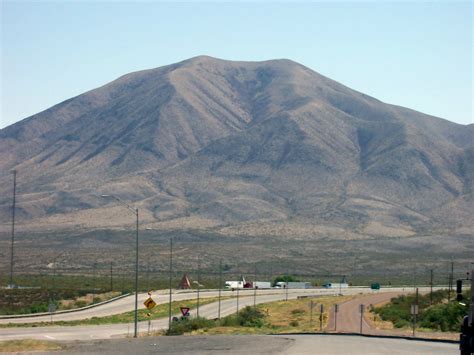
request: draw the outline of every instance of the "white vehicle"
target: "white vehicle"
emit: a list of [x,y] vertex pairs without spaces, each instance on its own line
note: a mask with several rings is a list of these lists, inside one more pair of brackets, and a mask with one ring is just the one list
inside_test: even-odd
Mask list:
[[243,289],[244,287],[244,282],[242,281],[226,281],[225,284],[225,288],[228,289]]
[[350,286],[346,283],[328,283],[323,285],[324,288],[336,289],[343,288],[347,288]]
[[274,287],[279,288],[298,289],[308,289],[312,287],[310,282],[277,282],[276,286]]
[[270,289],[271,287],[271,282],[263,281],[256,281],[255,283],[255,287],[259,289]]

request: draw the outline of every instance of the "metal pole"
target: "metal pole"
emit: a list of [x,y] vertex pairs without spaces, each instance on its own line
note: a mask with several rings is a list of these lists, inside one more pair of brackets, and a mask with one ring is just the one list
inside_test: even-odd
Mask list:
[[150,291],[149,284],[149,279],[150,267],[151,266],[147,265],[146,272],[146,288],[147,292]]
[[15,221],[16,199],[16,170],[13,170],[13,197],[12,212],[11,245],[11,251],[10,266],[10,270],[9,287],[12,288],[14,287],[13,283],[13,279],[14,257],[14,247],[15,225]]
[[363,324],[363,320],[364,306],[362,303],[360,306],[360,334],[362,334]]
[[448,265],[448,301],[449,303],[451,298],[452,282],[452,273],[449,272],[449,263]]
[[313,300],[311,300],[310,303],[310,328],[312,328],[313,320]]
[[415,303],[413,318],[413,337],[415,337],[415,333],[417,318],[418,299],[418,288],[416,288],[416,292]]
[[323,307],[324,307],[322,303],[320,306],[320,332],[322,332],[323,314]]
[[93,288],[92,292],[93,298],[94,299],[97,287],[97,278],[96,274],[97,266],[97,262],[94,262],[93,267]]
[[454,285],[454,263],[455,262],[451,261],[451,271],[450,276],[451,274],[450,281],[450,293],[452,292]]
[[236,299],[237,303],[236,301],[237,309],[237,315],[239,311],[239,286],[237,286],[237,295]]
[[335,329],[333,330],[337,331],[337,320],[338,308],[338,304],[335,304],[335,313],[334,311],[335,317]]
[[135,304],[134,325],[134,337],[137,338],[138,336],[138,284],[139,262],[139,247],[138,249],[139,243],[139,211],[137,207],[136,210],[136,248],[135,269]]
[[434,304],[433,303],[433,269],[431,269],[430,272],[430,305]]
[[470,279],[471,277],[471,284],[470,297],[471,295],[470,304],[470,308],[469,312],[468,325],[471,325],[469,326],[474,327],[474,267],[472,267],[471,270]]
[[197,317],[199,317],[199,313],[200,299],[200,259],[198,255],[198,277],[197,294]]
[[110,262],[110,290],[113,291],[113,264],[114,263]]
[[171,236],[170,241],[170,249],[169,268],[169,296],[168,315],[168,328],[170,331],[171,327],[171,322],[172,310],[171,312],[172,306],[171,307],[172,301],[172,263],[173,243],[173,239]]
[[254,277],[254,286],[253,284],[254,288],[254,307],[256,307],[256,303],[257,289],[256,281],[257,273],[257,268],[255,264]]
[[219,282],[218,299],[218,319],[220,319],[221,309],[221,296],[222,278],[222,258],[219,263]]
[[288,281],[286,281],[286,289],[285,300],[288,301]]

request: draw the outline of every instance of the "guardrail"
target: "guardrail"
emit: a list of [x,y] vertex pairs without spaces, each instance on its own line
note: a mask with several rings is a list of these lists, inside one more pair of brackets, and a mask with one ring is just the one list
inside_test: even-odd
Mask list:
[[60,314],[77,312],[96,307],[106,304],[131,295],[132,294],[128,293],[123,295],[118,296],[105,301],[78,308],[53,312],[29,313],[31,314],[8,315],[0,315],[0,319],[14,319],[21,318],[36,317],[53,315]]

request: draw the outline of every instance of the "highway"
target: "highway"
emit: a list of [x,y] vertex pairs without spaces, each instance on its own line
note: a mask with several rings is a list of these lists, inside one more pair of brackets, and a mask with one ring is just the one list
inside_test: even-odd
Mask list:
[[148,354],[152,353],[170,355],[192,354],[196,355],[245,354],[273,354],[292,355],[313,354],[390,355],[454,355],[459,354],[458,344],[440,343],[401,339],[368,338],[357,336],[330,335],[324,334],[314,334],[312,335],[266,335],[208,336],[202,335],[194,336],[148,337],[136,339],[95,340],[84,342],[73,342],[61,343],[66,347],[58,354],[104,354]]
[[[68,321],[86,319],[94,317],[103,317],[126,312],[134,310],[135,299],[134,294],[112,302],[95,307],[69,313],[59,313],[53,315],[53,321]],[[378,291],[373,291],[365,287],[349,287],[351,288],[341,289],[341,293],[345,295],[350,295],[366,293],[372,293],[410,291],[414,290],[411,288],[384,288]],[[339,289],[288,289],[288,296],[295,295],[301,296],[308,295],[335,295],[339,293]],[[15,323],[25,323],[50,322],[51,318],[49,314],[42,316],[36,316],[16,318],[0,318],[0,324]],[[175,291],[172,294],[172,301],[179,301],[189,299],[196,299],[196,291]],[[159,304],[168,303],[170,294],[163,290],[153,292],[152,297]],[[282,289],[265,289],[257,290],[257,295],[280,295],[285,296],[286,290]],[[214,290],[200,290],[200,298],[207,298],[218,297],[218,291]],[[143,303],[149,295],[142,293],[138,296],[139,309],[145,309]],[[239,290],[240,297],[249,296],[253,296],[255,290],[251,289]],[[236,296],[237,291],[226,290],[222,290],[222,297]],[[427,288],[420,288],[420,292],[429,289]]]
[[[86,326],[62,326],[1,328],[0,340],[19,339],[43,339],[63,341],[68,340],[85,340],[123,337],[133,333],[133,323],[127,324],[96,325]],[[98,307],[78,312],[57,315],[55,319],[64,316],[63,320],[81,319],[125,312],[133,309],[134,296],[130,296]],[[256,303],[263,303],[286,299],[286,290],[259,290],[257,294]],[[339,290],[317,289],[298,290],[288,290],[288,299],[294,299],[300,296],[334,295]],[[237,308],[236,298],[221,300],[221,316],[229,315],[236,312]],[[200,307],[200,316],[211,318],[217,318],[217,301]],[[254,303],[253,290],[240,290],[239,309]],[[151,330],[167,329],[168,324],[168,318],[151,321]],[[375,293],[369,289],[356,287],[342,290],[344,294]],[[185,293],[177,293],[173,295],[173,300],[196,298],[195,291]],[[160,303],[167,303],[169,295],[161,293],[155,298]],[[393,292],[405,292],[409,289],[382,289],[376,293]],[[148,327],[148,321],[139,322],[139,332],[146,332]],[[217,297],[217,291],[201,292],[201,297]],[[12,322],[26,322],[22,319],[16,319],[2,320],[3,323]],[[237,291],[224,291],[223,296],[235,295]],[[142,293],[139,298],[141,307],[147,295]],[[37,317],[29,317],[27,321],[39,321]],[[46,316],[46,321],[50,320],[49,316]],[[195,315],[193,310],[191,316]]]

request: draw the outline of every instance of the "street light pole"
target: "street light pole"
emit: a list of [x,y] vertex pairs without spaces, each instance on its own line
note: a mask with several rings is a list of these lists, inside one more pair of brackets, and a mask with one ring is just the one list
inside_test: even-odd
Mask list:
[[218,318],[220,321],[221,307],[221,296],[222,278],[222,258],[219,262],[219,282],[218,304]]
[[16,170],[12,170],[13,176],[13,195],[12,214],[12,218],[11,239],[11,248],[10,269],[9,288],[13,288],[14,287],[13,282],[13,278],[14,256],[14,247],[15,225],[15,221],[16,199]]
[[119,198],[113,195],[101,195],[102,198],[112,198],[119,202],[123,206],[135,214],[136,218],[136,235],[135,252],[136,250],[135,257],[135,301],[134,322],[134,337],[137,338],[138,336],[138,284],[139,262],[139,212],[138,208],[134,208]]
[[171,327],[171,313],[172,305],[171,307],[172,299],[172,263],[173,243],[173,239],[171,236],[170,241],[170,249],[169,268],[169,296],[168,315],[168,328],[170,331]]
[[135,208],[136,218],[136,244],[135,249],[136,247],[135,264],[135,301],[134,328],[134,337],[137,338],[138,334],[138,283],[139,261],[139,212],[138,208]]

